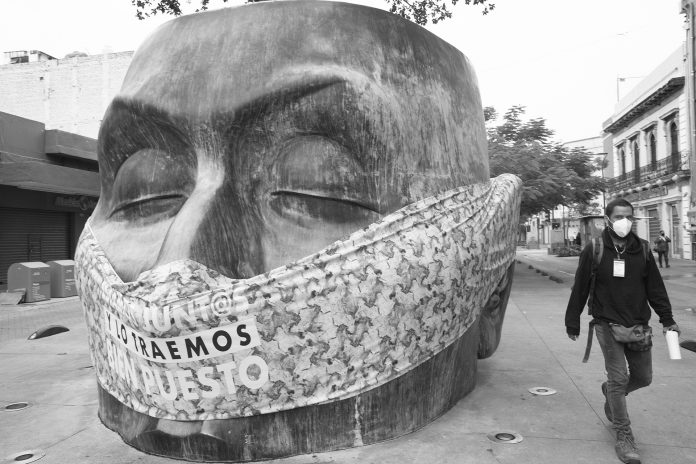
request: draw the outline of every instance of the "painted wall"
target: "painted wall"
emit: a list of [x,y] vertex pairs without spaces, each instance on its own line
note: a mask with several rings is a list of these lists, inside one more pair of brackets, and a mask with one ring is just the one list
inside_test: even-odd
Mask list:
[[0,110],[12,114],[45,123],[47,129],[59,129],[96,139],[103,115],[112,98],[119,90],[134,52],[123,52],[29,63],[0,65]]

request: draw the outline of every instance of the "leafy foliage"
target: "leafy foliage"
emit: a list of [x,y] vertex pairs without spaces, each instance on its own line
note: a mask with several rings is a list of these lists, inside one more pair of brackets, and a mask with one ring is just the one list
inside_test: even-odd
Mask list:
[[[435,24],[452,16],[452,12],[448,8],[447,2],[443,0],[439,2],[434,0],[385,0],[390,6],[390,12],[423,26],[431,22]],[[143,19],[158,14],[171,14],[179,17],[182,13],[181,5],[179,0],[130,0],[136,8],[136,18]],[[496,7],[487,0],[449,0],[454,7],[460,1],[467,5],[481,5],[484,16]],[[207,10],[211,0],[193,0],[201,5],[195,11]],[[246,3],[255,3],[265,0],[247,0]],[[224,4],[229,0],[222,0]]]
[[602,167],[594,158],[593,154],[583,149],[569,148],[552,141],[553,131],[546,126],[546,121],[542,118],[522,120],[525,110],[524,106],[513,106],[503,115],[502,124],[494,125],[498,118],[496,110],[490,107],[483,109],[487,125],[491,175],[496,176],[503,173],[513,173],[524,181],[521,215],[523,219],[543,211],[548,211],[562,205],[582,212],[590,206],[592,201],[604,188],[604,180],[592,174]]

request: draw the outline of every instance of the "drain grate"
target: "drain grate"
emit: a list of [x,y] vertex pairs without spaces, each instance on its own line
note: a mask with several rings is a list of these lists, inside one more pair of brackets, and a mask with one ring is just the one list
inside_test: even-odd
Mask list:
[[523,441],[523,437],[519,434],[515,432],[511,431],[501,431],[497,432],[492,432],[487,435],[487,438],[491,441],[496,443],[509,444],[515,444],[519,443]]
[[29,463],[34,462],[44,457],[45,453],[41,450],[26,450],[15,453],[6,457],[3,463],[7,462],[9,463],[14,462]]
[[6,405],[1,409],[4,411],[10,412],[19,411],[25,409],[31,406],[30,403],[26,402],[13,402],[15,403],[10,403]]
[[557,393],[555,389],[547,387],[534,387],[527,390],[531,393],[535,395],[541,396],[545,396],[552,395]]

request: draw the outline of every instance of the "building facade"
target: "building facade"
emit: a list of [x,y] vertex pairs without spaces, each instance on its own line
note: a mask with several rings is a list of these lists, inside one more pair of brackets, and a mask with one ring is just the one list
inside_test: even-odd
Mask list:
[[10,264],[28,261],[47,261],[72,258],[78,238],[98,199],[99,186],[96,139],[103,114],[121,85],[133,54],[128,52],[89,56],[75,52],[63,60],[36,50],[4,52],[0,64],[0,290],[7,286],[7,271]]
[[99,182],[95,139],[57,130],[46,130],[43,123],[0,112],[0,289],[6,288],[8,267],[16,262],[39,261],[44,262],[63,259],[72,259],[79,235],[96,204],[99,193]]
[[608,155],[604,174],[608,181],[607,199],[624,198],[634,205],[637,220],[636,229],[639,236],[653,242],[662,229],[672,239],[670,255],[677,258],[695,259],[696,237],[692,232],[688,217],[691,197],[691,172],[690,165],[693,152],[690,141],[690,122],[685,74],[686,48],[681,46],[616,104],[614,114],[603,124],[604,138],[604,148]]
[[31,53],[25,52],[5,52],[0,70],[0,111],[44,123],[47,129],[56,129],[93,138],[97,137],[102,117],[107,107],[120,88],[133,55],[133,51],[86,56],[76,55],[70,58],[56,59],[42,52]]

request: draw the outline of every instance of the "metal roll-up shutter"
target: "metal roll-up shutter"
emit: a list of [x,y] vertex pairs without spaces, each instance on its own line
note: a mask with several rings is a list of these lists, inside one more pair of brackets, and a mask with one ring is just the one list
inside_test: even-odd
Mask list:
[[70,241],[70,213],[12,208],[0,208],[0,285],[7,285],[7,270],[10,265],[17,262],[36,261],[44,262],[71,258]]
[[659,232],[661,228],[659,215],[657,209],[648,209],[649,223],[649,240],[652,245],[655,240],[659,235]]

